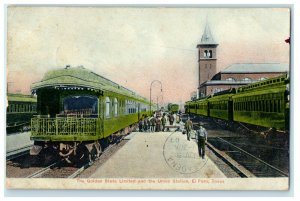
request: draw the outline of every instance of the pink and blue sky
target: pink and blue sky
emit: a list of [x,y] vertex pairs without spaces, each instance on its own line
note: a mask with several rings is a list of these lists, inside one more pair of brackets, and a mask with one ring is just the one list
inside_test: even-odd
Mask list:
[[[289,63],[289,45],[283,41],[290,36],[290,9],[279,8],[125,8],[76,7],[9,7],[7,21],[7,79],[9,92],[30,93],[30,84],[39,81],[49,69],[62,68],[66,65],[77,66],[81,65],[120,84],[133,90],[149,99],[149,89],[151,81],[155,79],[160,80],[163,84],[163,102],[184,102],[190,99],[191,92],[196,91],[198,80],[197,45],[200,41],[207,20],[215,40],[219,45],[217,51],[217,67],[218,71],[222,70],[232,63],[263,63],[268,62]],[[160,85],[153,85],[154,96],[160,96]]]

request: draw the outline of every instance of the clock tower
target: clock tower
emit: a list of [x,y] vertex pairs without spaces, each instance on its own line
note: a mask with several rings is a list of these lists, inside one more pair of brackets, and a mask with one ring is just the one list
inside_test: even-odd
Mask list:
[[[216,50],[218,45],[214,40],[212,35],[208,24],[206,23],[205,29],[203,34],[201,38],[201,42],[197,45],[198,51],[198,55],[199,83],[198,87],[200,87],[200,85],[206,81],[210,80],[217,72],[216,66],[217,64],[217,59]],[[203,94],[199,94],[200,97],[203,97]]]

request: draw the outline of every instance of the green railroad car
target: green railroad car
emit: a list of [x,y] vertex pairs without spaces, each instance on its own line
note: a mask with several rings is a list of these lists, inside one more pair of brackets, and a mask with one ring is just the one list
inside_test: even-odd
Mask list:
[[192,101],[187,101],[184,106],[185,112],[186,113],[190,113],[190,105]]
[[[34,146],[30,154],[37,155],[44,150],[44,152],[54,152],[68,162],[75,163],[82,159],[86,160],[97,157],[101,154],[102,146],[103,142],[111,142],[115,137],[129,133],[143,116],[147,116],[151,114],[149,102],[144,98],[138,95],[132,91],[82,67],[71,67],[67,66],[66,68],[54,70],[47,72],[41,81],[36,83],[32,84],[32,91],[37,94],[37,107],[38,115],[31,120],[31,140],[34,140]],[[154,104],[151,108],[155,109]],[[45,151],[46,147],[49,150]]]
[[209,116],[209,112],[208,107],[209,107],[208,103],[208,99],[207,98],[203,98],[205,99],[202,99],[195,101],[196,105],[196,110],[195,114],[205,116]]
[[[289,93],[288,88],[289,84],[289,80],[286,75],[276,77],[241,87],[240,88],[221,92],[212,96],[209,96],[203,99],[186,102],[185,106],[187,113],[189,113],[232,121],[246,123],[264,127],[273,128],[284,131],[289,129]],[[206,111],[206,101],[208,102]]]
[[37,101],[36,97],[35,97],[31,95],[18,94],[14,94],[8,93],[7,96],[7,104],[8,102],[6,113],[6,128],[7,134],[15,132],[23,131],[31,129],[30,128],[30,121],[32,117],[36,114],[36,107]]
[[168,111],[175,113],[178,113],[179,109],[179,105],[177,104],[170,104],[172,103],[168,104]]
[[240,89],[238,93],[233,98],[233,113],[234,121],[240,122],[272,128],[275,128],[279,130],[288,130],[289,126],[289,111],[288,104],[287,87],[288,79],[284,76],[274,78],[254,84],[249,85],[247,89]]
[[209,105],[209,116],[212,117],[226,120],[231,121],[233,120],[232,103],[232,96],[234,95],[235,91],[236,90],[232,90],[225,93],[226,94],[218,95],[214,96],[208,99]]

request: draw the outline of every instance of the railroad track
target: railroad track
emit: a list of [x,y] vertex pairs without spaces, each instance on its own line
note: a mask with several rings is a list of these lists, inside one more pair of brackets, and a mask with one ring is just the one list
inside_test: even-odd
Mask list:
[[19,149],[10,150],[6,152],[6,160],[10,160],[23,156],[28,154],[30,149],[33,145],[26,145],[26,146],[18,148]]
[[60,166],[60,164],[62,161],[55,162],[48,166],[44,168],[40,169],[33,173],[27,176],[26,178],[75,178],[79,175],[85,170],[91,166],[98,160],[100,159],[102,155],[104,155],[116,146],[116,144],[112,144],[112,145],[106,148],[103,152],[101,156],[93,162],[91,163],[87,163],[78,168],[74,167],[64,166]]
[[59,167],[58,162],[56,162],[46,167],[41,169],[26,177],[27,178],[73,178],[77,177],[80,173],[90,166],[92,164],[86,164],[79,168],[73,167]]
[[289,175],[288,173],[272,165],[256,156],[228,141],[219,137],[214,138],[209,138],[207,144],[208,148],[210,149],[219,157],[233,169],[242,177],[288,177]]

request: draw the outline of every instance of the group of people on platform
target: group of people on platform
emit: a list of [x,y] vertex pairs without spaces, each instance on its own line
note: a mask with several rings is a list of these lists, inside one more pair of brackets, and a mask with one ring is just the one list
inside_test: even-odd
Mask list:
[[[159,132],[163,131],[163,133],[166,129],[166,124],[171,125],[171,126],[175,124],[175,121],[178,124],[183,124],[179,115],[172,113],[168,114],[161,111],[158,111],[153,113],[153,115],[149,117],[145,115],[142,116],[139,122],[139,131],[142,132]],[[195,130],[196,132],[195,138],[198,145],[198,149],[200,157],[204,159],[205,155],[205,143],[207,140],[207,136],[208,134],[202,123],[200,123],[198,128],[194,129],[193,122],[191,121],[189,117],[188,118],[184,125],[184,128],[186,132],[187,136],[187,140],[190,141],[191,137],[191,134],[192,130]]]
[[181,120],[180,116],[174,113],[169,113],[171,114],[164,113],[161,111],[156,111],[158,112],[154,112],[152,116],[149,117],[144,115],[141,118],[139,122],[139,131],[142,132],[157,132],[166,131],[166,126],[168,121],[168,125],[174,125],[175,121],[177,123],[179,123]]

